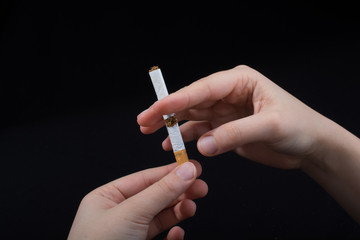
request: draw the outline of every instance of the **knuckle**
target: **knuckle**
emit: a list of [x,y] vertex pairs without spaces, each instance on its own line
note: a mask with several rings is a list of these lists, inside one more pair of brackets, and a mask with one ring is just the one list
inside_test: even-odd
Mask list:
[[81,201],[80,206],[88,206],[92,204],[93,202],[94,194],[95,193],[91,192],[89,193],[83,197]]
[[251,71],[254,70],[250,67],[246,65],[242,64],[237,66],[234,68],[234,69],[246,71]]
[[246,65],[239,65],[234,68],[239,74],[243,76],[243,78],[247,78],[247,80],[255,80],[262,79],[263,77],[263,75],[256,70]]
[[238,65],[234,68],[240,69],[249,68],[247,65],[241,64],[239,65]]

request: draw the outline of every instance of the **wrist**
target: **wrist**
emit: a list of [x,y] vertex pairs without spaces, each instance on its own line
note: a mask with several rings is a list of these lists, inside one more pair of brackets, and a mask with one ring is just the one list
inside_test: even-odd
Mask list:
[[316,181],[331,195],[339,202],[342,206],[356,221],[360,223],[360,205],[358,200],[360,196],[360,139],[329,119],[327,119],[327,123],[319,129],[317,140],[317,146],[315,149],[314,154],[310,156],[302,162],[301,169]]
[[321,119],[318,119],[317,124],[314,131],[313,130],[314,140],[313,149],[309,155],[302,161],[301,169],[305,172],[309,174],[315,170],[324,172],[335,171],[343,161],[345,161],[350,157],[348,155],[354,154],[354,150],[359,147],[360,142],[358,138],[342,127],[328,118],[321,116]]

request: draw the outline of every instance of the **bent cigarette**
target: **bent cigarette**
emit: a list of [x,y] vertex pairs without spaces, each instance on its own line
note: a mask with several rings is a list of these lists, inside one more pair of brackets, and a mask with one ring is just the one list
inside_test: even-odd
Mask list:
[[[167,115],[163,115],[163,116],[172,146],[176,161],[180,165],[183,163],[188,161],[188,157],[186,151],[179,127],[178,122],[174,113]],[[154,66],[149,70],[149,74],[154,88],[157,96],[158,100],[160,100],[168,95],[168,91],[162,74],[160,68]]]

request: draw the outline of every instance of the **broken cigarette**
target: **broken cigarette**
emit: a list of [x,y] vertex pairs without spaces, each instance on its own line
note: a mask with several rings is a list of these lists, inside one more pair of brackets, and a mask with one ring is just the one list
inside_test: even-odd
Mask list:
[[[173,150],[176,160],[179,166],[183,163],[188,161],[188,157],[186,151],[177,120],[174,113],[167,115],[163,115],[163,116]],[[168,95],[168,91],[163,77],[161,71],[157,66],[153,66],[149,71],[149,74],[154,88],[157,96],[158,100],[160,100]]]

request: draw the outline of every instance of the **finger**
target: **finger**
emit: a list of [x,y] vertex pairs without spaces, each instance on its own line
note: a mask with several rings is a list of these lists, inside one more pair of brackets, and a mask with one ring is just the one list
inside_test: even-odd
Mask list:
[[183,240],[184,238],[185,233],[183,229],[181,228],[182,227],[176,226],[172,228],[171,228],[167,236],[164,240]]
[[258,113],[254,115],[226,123],[216,128],[202,136],[198,141],[197,146],[200,153],[206,156],[212,156],[232,150],[233,150],[237,147],[250,143],[267,141],[276,138],[273,133],[277,132],[279,127],[277,114]]
[[236,96],[236,101],[239,101],[238,97],[241,96],[245,99],[248,99],[248,94],[252,92],[252,90],[255,86],[255,82],[253,79],[256,71],[248,67],[242,66],[244,67],[239,67],[229,70],[216,73],[195,82],[188,86],[183,88],[159,101],[155,102],[147,111],[145,111],[138,116],[138,121],[139,125],[152,125],[163,115],[182,111],[198,105],[205,105],[209,102],[213,102],[221,99],[225,99],[229,102],[235,101],[232,96]]
[[186,192],[180,196],[173,202],[168,207],[176,205],[177,203],[186,199],[195,200],[206,196],[208,192],[208,187],[207,183],[200,179],[196,179],[196,180]]
[[206,182],[200,179],[196,179],[196,180],[192,186],[182,195],[179,198],[179,200],[189,199],[193,200],[205,197],[207,195],[208,191],[208,186]]
[[163,119],[161,121],[157,122],[154,124],[150,126],[140,126],[140,131],[144,134],[150,134],[155,132],[161,128],[165,126]]
[[140,113],[137,117],[137,121],[140,126],[150,126],[156,124],[161,121],[163,121],[163,115],[159,114],[156,112],[154,112],[154,108],[150,107],[149,108]]
[[[212,130],[212,125],[208,122],[198,122],[190,121],[185,123],[180,126],[180,129],[184,142],[189,142],[195,140],[199,138],[204,134],[209,131]],[[172,150],[172,146],[169,137],[168,137],[163,141],[162,146],[165,151],[169,151]]]
[[[102,186],[94,190],[91,194],[98,194],[103,197],[105,197],[117,204],[134,195],[161,179],[177,167],[177,163],[173,163],[171,164],[155,168],[148,169],[120,178]],[[190,161],[195,165],[197,173],[201,175],[202,169],[200,163],[195,160]]]
[[152,238],[162,232],[166,230],[184,220],[190,217],[194,216],[194,215],[196,211],[196,204],[192,201],[187,199],[178,203],[178,204],[173,207],[165,209],[156,216],[154,218],[151,222],[149,226],[148,237]]
[[282,169],[297,169],[300,167],[299,164],[298,157],[274,151],[267,146],[262,143],[255,143],[253,144],[248,144],[235,150],[236,153],[246,158],[265,165],[271,166]]
[[[178,113],[175,115],[178,122],[185,120],[198,121],[204,121],[202,120],[210,121],[213,117],[213,110],[211,109],[204,109],[200,110],[194,109],[189,109],[189,110]],[[149,125],[144,125],[140,126],[140,131],[144,134],[150,134],[155,132],[166,125],[162,117],[161,119],[159,119],[155,122],[153,122]]]
[[175,169],[167,175],[160,180],[144,190],[133,196],[117,206],[120,211],[123,211],[123,209],[132,209],[131,215],[137,219],[134,221],[141,221],[145,224],[149,223],[156,215],[168,206],[172,202],[185,192],[194,182],[196,178],[196,169],[194,164],[190,162],[186,162]]
[[212,108],[198,109],[193,108],[189,109],[179,112],[176,113],[176,117],[178,121],[188,120],[195,121],[202,121],[206,120],[209,121],[213,119],[214,113],[213,109]]

